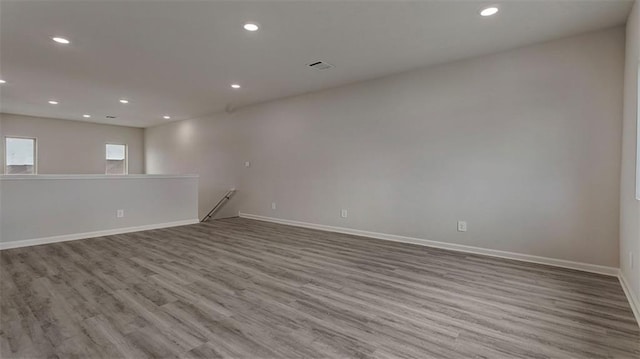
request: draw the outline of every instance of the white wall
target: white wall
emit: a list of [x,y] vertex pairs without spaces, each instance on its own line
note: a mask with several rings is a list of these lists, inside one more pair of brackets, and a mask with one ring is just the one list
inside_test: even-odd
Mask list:
[[[232,119],[225,116],[216,116],[211,118],[174,122],[166,126],[147,128],[145,132],[145,140],[150,139],[149,147],[145,143],[145,160],[147,173],[155,174],[182,173],[193,173],[200,175],[199,194],[199,217],[203,218],[229,189],[237,187],[238,183],[238,178],[244,162],[242,153],[246,138],[237,129]],[[238,195],[219,212],[217,217],[238,216]]]
[[[620,245],[621,271],[636,298],[637,308],[640,311],[640,269],[640,201],[635,198],[636,160],[637,143],[638,99],[638,67],[640,63],[640,5],[636,2],[627,23],[626,42],[625,80],[624,85],[624,114],[622,156],[621,197]],[[630,252],[634,257],[634,268],[631,267]]]
[[36,137],[38,152],[38,174],[105,174],[105,143],[128,144],[129,174],[144,174],[144,130],[140,128],[97,124],[86,122],[33,117],[0,113],[0,162],[0,174],[4,166],[4,136]]
[[[92,236],[97,232],[117,233],[141,227],[150,228],[172,224],[197,222],[197,194],[198,178],[194,176],[108,176],[104,175],[92,176],[46,176],[0,176],[0,244],[15,244],[16,242],[43,239],[58,236],[70,236],[80,238]],[[124,217],[116,218],[117,209],[124,209]]]
[[[327,225],[352,228],[595,264],[618,268],[620,161],[624,44],[624,29],[616,28],[488,56],[433,67],[241,109],[237,111],[145,129],[146,170],[150,173],[199,173],[201,216],[227,188],[236,187],[239,191],[222,216],[242,212]],[[469,231],[463,234],[455,231],[458,218],[468,221]],[[348,219],[340,219],[340,208],[349,210]],[[271,210],[271,201],[277,202],[277,210]],[[251,167],[245,169],[243,161],[251,161]]]

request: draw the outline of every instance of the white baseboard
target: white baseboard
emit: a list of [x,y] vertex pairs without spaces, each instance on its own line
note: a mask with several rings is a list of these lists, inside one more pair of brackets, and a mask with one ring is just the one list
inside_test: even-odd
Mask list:
[[628,300],[634,315],[639,326],[640,326],[640,301],[634,293],[628,283],[621,270],[620,269],[618,276],[620,282],[624,292]]
[[613,276],[618,276],[619,270],[618,268],[565,260],[497,250],[436,241],[424,239],[367,231],[348,228],[323,225],[297,221],[268,217],[239,212],[240,217],[294,226],[340,233],[368,237],[385,240],[414,244],[443,249],[509,259],[554,266]]
[[39,238],[6,242],[0,243],[0,250],[39,245],[51,243],[68,241],[113,235],[127,233],[156,229],[172,227],[199,223],[199,219],[192,219],[186,220],[139,226],[113,229],[81,233],[70,234]]

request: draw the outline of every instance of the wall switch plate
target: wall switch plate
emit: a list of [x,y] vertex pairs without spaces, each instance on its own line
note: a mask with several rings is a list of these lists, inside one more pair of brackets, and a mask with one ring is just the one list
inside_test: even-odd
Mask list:
[[249,168],[251,164],[250,161],[245,161],[244,166],[248,168],[248,166]]
[[458,221],[457,224],[457,230],[460,232],[466,232],[467,230],[467,222],[465,221]]
[[271,209],[274,210],[276,209],[276,202],[272,202],[271,205]]
[[342,209],[341,212],[341,218],[347,218],[348,214],[347,209]]
[[124,216],[124,210],[122,209],[118,209],[116,215],[117,218],[123,218]]

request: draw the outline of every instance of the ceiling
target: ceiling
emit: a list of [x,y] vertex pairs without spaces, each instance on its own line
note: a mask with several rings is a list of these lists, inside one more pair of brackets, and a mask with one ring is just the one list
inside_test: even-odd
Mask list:
[[[418,2],[396,1],[209,1],[8,1],[0,0],[0,75],[7,83],[0,85],[0,112],[145,127],[175,120],[190,118],[270,100],[337,86],[416,68],[494,52],[584,32],[624,24],[631,7],[631,1],[587,1],[573,0],[551,1],[424,1]],[[477,13],[488,4],[497,4],[501,11],[493,17],[482,17]],[[310,69],[305,65],[320,60],[333,64],[334,68],[323,71]],[[242,28],[247,21],[259,24],[260,31],[248,32]],[[54,35],[68,38],[72,43],[63,46],[50,40]],[[238,82],[243,88],[235,90],[229,86]],[[128,104],[120,104],[122,97],[130,100]],[[51,99],[59,101],[58,105],[49,105]],[[90,114],[92,118],[84,119],[82,114]],[[163,115],[171,115],[171,120],[163,119]],[[107,114],[118,118],[107,119]]]

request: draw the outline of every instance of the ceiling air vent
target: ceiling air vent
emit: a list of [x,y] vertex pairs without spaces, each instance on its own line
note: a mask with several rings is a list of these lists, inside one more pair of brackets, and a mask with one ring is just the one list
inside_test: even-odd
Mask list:
[[309,67],[318,70],[326,70],[334,67],[334,66],[328,63],[321,61],[316,61],[318,62],[314,62],[307,65]]

